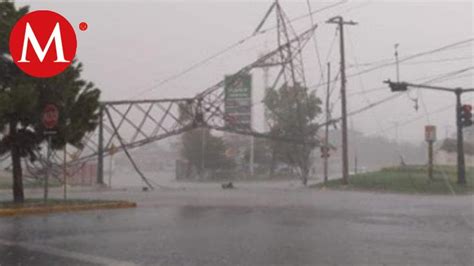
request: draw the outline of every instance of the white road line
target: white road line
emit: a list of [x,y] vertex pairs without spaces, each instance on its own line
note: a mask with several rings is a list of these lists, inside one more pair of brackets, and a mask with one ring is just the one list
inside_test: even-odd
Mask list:
[[81,261],[90,263],[103,265],[126,266],[133,266],[138,265],[132,262],[122,261],[116,260],[108,258],[91,255],[81,253],[77,252],[69,251],[64,250],[48,246],[29,243],[23,242],[14,242],[0,239],[0,245],[9,246],[16,246],[24,248],[30,250],[70,259],[73,259]]

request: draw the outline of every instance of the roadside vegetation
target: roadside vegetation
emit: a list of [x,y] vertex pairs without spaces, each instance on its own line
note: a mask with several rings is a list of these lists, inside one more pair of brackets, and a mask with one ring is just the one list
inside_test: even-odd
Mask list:
[[384,168],[379,171],[354,175],[349,177],[349,185],[343,185],[341,179],[331,180],[325,184],[319,184],[316,186],[320,188],[324,187],[332,189],[347,190],[356,190],[386,192],[412,194],[470,194],[474,193],[474,168],[466,168],[466,176],[467,184],[463,186],[456,184],[456,168],[453,166],[435,166],[433,176],[433,180],[428,180],[428,169],[424,166],[405,166],[403,167],[396,167]]
[[22,204],[15,203],[11,201],[0,201],[0,208],[15,208],[30,207],[45,206],[64,205],[68,205],[89,204],[96,203],[113,202],[111,201],[92,200],[74,199],[66,200],[66,201],[62,199],[49,199],[46,203],[41,199],[25,199],[25,200]]
[[46,104],[53,104],[59,109],[59,117],[55,135],[51,141],[51,148],[55,150],[61,150],[68,144],[75,147],[81,148],[83,144],[81,142],[84,136],[95,129],[99,120],[99,101],[100,91],[93,83],[80,78],[84,67],[81,63],[75,60],[65,71],[58,75],[47,79],[40,79],[31,77],[19,70],[11,58],[8,40],[12,28],[20,18],[29,12],[29,7],[27,6],[17,8],[14,2],[3,1],[0,16],[0,156],[10,155],[12,163],[12,180],[13,200],[18,203],[24,202],[24,186],[23,159],[39,162],[41,153],[44,153],[48,137],[46,133],[47,129],[42,125],[42,114]]
[[27,199],[22,203],[17,203],[10,201],[0,202],[0,217],[5,216],[11,216],[26,215],[39,214],[63,212],[80,211],[102,209],[133,208],[136,207],[136,203],[132,202],[122,201],[100,200],[69,199],[68,200],[58,199],[49,199],[46,203],[41,199]]

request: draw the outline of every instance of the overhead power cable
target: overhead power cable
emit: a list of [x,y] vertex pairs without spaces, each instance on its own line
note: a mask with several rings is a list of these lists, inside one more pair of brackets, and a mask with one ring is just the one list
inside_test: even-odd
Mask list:
[[[313,15],[324,11],[344,4],[348,2],[348,0],[343,0],[332,4],[328,5],[319,9],[312,11],[308,14],[306,14],[289,19],[288,22],[294,22],[308,17]],[[258,31],[261,33],[265,33],[266,32],[277,28],[277,25]]]
[[251,35],[247,37],[225,48],[225,49],[221,50],[214,54],[198,62],[193,64],[187,68],[179,72],[164,79],[158,83],[148,88],[143,90],[136,94],[133,98],[135,98],[142,95],[163,85],[171,81],[175,80],[197,68],[209,62],[227,52],[235,48],[236,47],[241,45],[248,40],[254,37],[254,35]]
[[335,31],[335,33],[333,37],[329,48],[326,56],[326,61],[330,62],[329,61],[329,59],[332,53],[333,47],[334,47],[338,32],[338,28],[336,28]]
[[[425,114],[424,114],[411,119],[410,119],[398,124],[398,127],[402,127],[410,124],[417,121],[425,118]],[[453,108],[456,105],[454,104],[450,104],[441,107],[435,110],[430,112],[431,116],[432,115],[446,111]],[[390,130],[396,128],[394,127],[387,127],[389,128],[385,128],[385,130]],[[472,97],[465,100],[470,101],[473,99]],[[377,131],[372,134],[377,134],[381,132]]]
[[446,80],[446,78],[452,77],[466,72],[474,69],[474,66],[472,66],[458,70],[447,73],[432,79],[428,81],[427,82],[427,83],[431,83],[436,82],[442,80]]
[[[474,59],[474,56],[466,56],[462,57],[444,58],[439,59],[427,60],[420,61],[410,62],[405,63],[404,65],[416,65],[433,63],[450,62],[462,61],[466,60],[470,60]],[[370,66],[393,60],[394,59],[388,59],[384,60],[380,60],[375,62],[364,63],[354,64],[350,64],[349,63],[348,68]]]
[[[469,67],[467,68],[462,68],[462,69],[449,72],[440,74],[425,76],[418,78],[412,80],[414,81],[425,80],[424,83],[435,83],[442,82],[450,80],[454,80],[460,78],[468,77],[468,76],[472,77],[472,75],[471,74],[467,75],[458,75],[460,74],[468,71],[474,69],[474,67]],[[382,86],[371,89],[366,90],[363,92],[353,92],[355,93],[348,94],[348,97],[367,94],[384,90],[388,90],[386,85],[382,85]]]
[[[352,37],[349,33],[349,41],[350,47],[352,51],[352,55],[356,63],[357,65],[358,63],[358,59],[356,55],[355,49],[352,41]],[[365,92],[366,90],[362,76],[359,76],[360,88],[362,92]],[[366,104],[370,105],[372,104],[371,100],[367,97],[365,93],[361,95],[363,95],[363,98],[366,103]],[[382,128],[381,124],[378,118],[374,115],[373,116],[375,121],[377,125],[381,130]],[[358,70],[360,69],[358,68],[357,68]],[[383,132],[384,134],[386,133],[384,132]]]
[[[323,69],[322,66],[321,58],[320,54],[319,47],[315,34],[313,34],[312,37],[314,45],[318,63],[319,67],[319,70],[321,78],[320,82],[321,84],[324,80],[325,79],[324,74],[322,70]],[[306,2],[309,14],[311,24],[311,28],[314,28],[315,23],[313,17],[311,5],[309,0],[306,1]]]
[[[276,28],[276,26],[264,30],[260,30],[261,26],[260,24],[256,31],[252,34],[240,40],[210,56],[200,61],[193,64],[187,68],[175,74],[170,76],[155,84],[147,88],[140,91],[131,98],[135,98],[155,89],[163,85],[179,78],[197,68],[209,62],[227,52],[242,44],[250,39],[255,37],[261,34],[265,34],[267,32]],[[298,20],[313,14],[319,13],[326,10],[330,9],[348,2],[348,0],[345,0],[332,4],[311,12],[312,13],[297,17],[289,20],[290,22]]]
[[[397,98],[404,94],[405,93],[401,92],[382,99],[376,102],[374,102],[363,107],[355,110],[348,113],[348,117],[359,114],[363,112],[371,109],[377,106]],[[337,122],[342,119],[341,118],[340,116],[339,118],[331,120],[330,123],[332,124]],[[432,80],[434,79],[423,82],[423,84],[429,84],[435,82]],[[458,72],[461,72],[461,70],[458,70],[450,73]],[[380,89],[382,87],[373,89],[374,90]],[[441,75],[445,75],[447,74],[443,74]],[[425,117],[424,115],[423,118]]]
[[[350,112],[348,112],[347,117],[350,117],[358,114],[368,110],[384,103],[395,99],[399,97],[405,93],[396,93],[398,94],[391,95],[376,102],[374,102],[361,108],[355,110]],[[339,117],[331,120],[327,123],[320,124],[320,126],[324,126],[327,124],[334,124],[339,122],[342,118],[343,117]]]
[[[432,54],[457,47],[471,42],[474,41],[474,38],[471,38],[464,40],[453,43],[434,49],[414,54],[400,59],[399,63],[414,59],[420,57]],[[352,77],[353,77],[364,74],[396,64],[396,63],[397,62],[393,61],[392,62],[386,63],[381,64],[358,72],[347,75],[347,78]],[[324,83],[312,86],[309,87],[312,89],[316,89],[327,84],[327,82]]]
[[[470,38],[470,39],[465,40],[450,44],[442,47],[427,51],[411,55],[400,59],[399,62],[400,63],[420,57],[432,54],[448,49],[467,43],[472,42],[474,38]],[[348,75],[348,77],[351,77],[371,72],[375,70],[389,66],[396,64],[396,62],[389,62],[391,63],[386,63],[364,70]]]

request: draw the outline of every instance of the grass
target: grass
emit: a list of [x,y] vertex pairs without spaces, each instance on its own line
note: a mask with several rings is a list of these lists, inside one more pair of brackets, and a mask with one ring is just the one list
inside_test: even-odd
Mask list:
[[27,199],[24,203],[18,204],[10,201],[0,202],[0,217],[5,216],[10,216],[25,215],[38,214],[62,212],[81,211],[85,210],[106,209],[128,208],[132,208],[136,207],[136,203],[132,202],[122,201],[94,200],[71,199],[66,201],[59,199],[49,199],[46,203],[41,199]]
[[317,187],[324,187],[336,189],[343,189],[388,192],[411,194],[453,194],[470,194],[474,193],[474,168],[470,168],[466,169],[466,176],[467,184],[463,186],[457,184],[456,168],[451,166],[436,166],[434,170],[434,179],[430,181],[428,178],[428,172],[426,167],[422,166],[406,166],[404,167],[395,167],[385,168],[379,171],[349,176],[349,185],[343,185],[341,179],[331,180],[325,185],[320,183]]
[[72,199],[65,200],[61,199],[49,199],[46,203],[41,199],[27,199],[23,202],[25,203],[18,204],[11,201],[0,201],[0,209],[3,208],[26,208],[42,206],[49,206],[64,205],[68,206],[73,205],[90,204],[101,203],[116,202],[114,201],[94,200]]

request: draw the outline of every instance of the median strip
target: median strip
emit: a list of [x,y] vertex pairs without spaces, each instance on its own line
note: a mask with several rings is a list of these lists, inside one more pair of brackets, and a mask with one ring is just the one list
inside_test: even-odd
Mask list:
[[0,217],[9,216],[40,214],[50,213],[67,212],[91,210],[102,209],[134,208],[138,205],[134,202],[122,201],[98,201],[76,200],[63,201],[59,200],[53,200],[49,201],[45,204],[40,200],[30,200],[22,204],[15,204],[10,202],[6,203],[0,203]]

